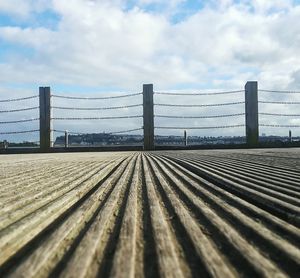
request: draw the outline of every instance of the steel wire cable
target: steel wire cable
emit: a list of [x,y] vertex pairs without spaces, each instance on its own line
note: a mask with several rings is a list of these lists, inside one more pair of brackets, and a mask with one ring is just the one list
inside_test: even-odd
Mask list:
[[219,118],[232,117],[245,115],[245,113],[237,113],[235,114],[226,114],[220,115],[202,116],[178,116],[160,115],[155,115],[155,117],[160,118],[168,118],[185,119],[202,119],[215,118]]
[[81,97],[71,96],[55,95],[57,94],[52,95],[52,97],[57,98],[69,99],[80,100],[96,100],[107,99],[111,99],[122,98],[135,96],[140,95],[142,95],[142,93],[133,93],[131,94],[127,94],[123,95],[113,96],[107,97],[109,96],[103,97]]
[[80,134],[80,133],[68,131],[69,130],[63,130],[51,129],[51,132],[64,133],[67,131],[69,134],[75,133],[73,134]]
[[135,115],[133,116],[119,116],[113,117],[115,116],[109,117],[56,117],[50,119],[52,120],[100,120],[115,119],[119,119],[136,118],[140,118],[144,116],[140,115]]
[[1,104],[3,102],[12,102],[25,100],[37,98],[40,96],[36,95],[33,95],[35,96],[29,96],[21,98],[20,98],[4,99],[0,100]]
[[4,121],[0,122],[0,124],[6,124],[17,123],[21,123],[28,122],[37,121],[41,119],[39,118],[34,118],[32,119],[19,120],[9,121]]
[[65,133],[67,131],[68,134],[72,134],[81,135],[88,134],[86,133],[74,132],[66,130],[62,130],[52,129],[51,131],[59,133]]
[[200,96],[215,95],[219,95],[232,94],[244,92],[244,90],[236,90],[234,91],[228,91],[218,92],[196,93],[180,93],[162,92],[154,92],[154,94],[161,95],[165,95],[182,96]]
[[300,91],[292,91],[276,90],[268,90],[260,89],[257,91],[262,92],[276,93],[283,94],[300,94]]
[[37,107],[33,107],[18,109],[4,110],[0,110],[0,113],[9,113],[16,112],[27,111],[32,110],[39,109],[38,105]]
[[132,105],[117,106],[107,107],[94,107],[88,108],[72,107],[68,107],[52,106],[51,108],[63,110],[75,110],[86,111],[109,110],[120,109],[129,108],[143,106],[143,104],[134,104]]
[[286,128],[284,127],[289,128],[296,128],[300,127],[300,125],[285,125],[269,124],[259,124],[259,126],[268,127],[276,127],[281,128],[283,127]]
[[291,114],[275,113],[266,113],[262,112],[264,113],[259,113],[259,115],[273,116],[277,116],[292,117],[300,117],[300,114]]
[[241,104],[245,104],[245,102],[243,101],[239,102],[232,102],[228,103],[210,104],[190,104],[192,105],[186,104],[169,104],[157,103],[153,105],[157,106],[174,107],[206,107],[223,106],[234,105]]
[[109,132],[109,134],[116,134],[127,133],[136,131],[143,130],[143,127],[139,128],[133,129],[118,131],[112,132]]
[[215,126],[199,127],[164,127],[158,126],[153,128],[160,129],[215,129],[230,128],[243,127],[246,125],[242,124],[238,124],[240,125],[231,125]]
[[32,133],[41,131],[39,129],[35,129],[35,130],[19,131],[14,131],[4,132],[0,132],[0,135],[4,135],[15,134]]
[[[118,131],[114,132],[109,132],[105,134],[115,134],[126,133],[136,131],[143,130],[143,127],[139,128],[133,129]],[[70,134],[82,135],[89,134],[88,132],[84,133],[80,132],[67,131],[67,133]],[[53,129],[52,131],[60,133],[65,133],[66,131]]]
[[280,104],[295,105],[293,104],[299,105],[300,103],[300,102],[284,101],[258,101],[258,103],[271,104]]

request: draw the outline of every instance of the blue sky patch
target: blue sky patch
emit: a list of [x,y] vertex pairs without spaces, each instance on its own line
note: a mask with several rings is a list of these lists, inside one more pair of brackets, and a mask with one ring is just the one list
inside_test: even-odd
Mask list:
[[56,30],[61,19],[60,15],[50,10],[46,10],[40,13],[35,12],[30,15],[30,17],[23,17],[13,16],[1,13],[0,14],[0,27],[9,26],[13,27],[28,28],[33,28],[42,27],[53,30]]

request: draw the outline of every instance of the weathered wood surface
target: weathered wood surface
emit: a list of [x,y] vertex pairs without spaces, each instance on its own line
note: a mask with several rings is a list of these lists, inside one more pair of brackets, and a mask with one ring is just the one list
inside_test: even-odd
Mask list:
[[299,277],[300,267],[300,149],[270,149],[268,150],[180,151],[106,153],[48,154],[0,156],[0,277],[195,277]]

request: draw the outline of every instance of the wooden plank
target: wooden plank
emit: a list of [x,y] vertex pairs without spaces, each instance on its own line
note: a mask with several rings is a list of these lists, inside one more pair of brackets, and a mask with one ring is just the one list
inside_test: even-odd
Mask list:
[[0,277],[142,277],[149,276],[176,277],[237,277],[241,275],[249,277],[296,277],[300,271],[300,237],[299,220],[300,160],[300,149],[269,150],[167,151],[153,152],[36,154],[3,156],[0,163]]

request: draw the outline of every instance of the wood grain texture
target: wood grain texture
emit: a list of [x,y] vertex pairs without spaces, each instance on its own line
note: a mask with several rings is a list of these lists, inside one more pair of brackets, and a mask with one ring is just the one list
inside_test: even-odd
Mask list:
[[16,155],[0,156],[0,277],[197,277],[298,277],[300,269],[300,149],[262,149],[258,150],[167,151],[151,152],[134,152]]

